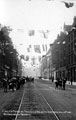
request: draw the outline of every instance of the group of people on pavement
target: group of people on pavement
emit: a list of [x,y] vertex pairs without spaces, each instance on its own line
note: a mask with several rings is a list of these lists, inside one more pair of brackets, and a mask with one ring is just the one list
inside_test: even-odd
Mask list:
[[60,87],[64,90],[65,90],[66,78],[65,77],[59,78],[57,77],[55,81],[54,79],[55,85],[55,89],[59,89],[57,88]]
[[27,75],[26,80],[26,82],[34,82],[34,77],[28,77]]
[[23,76],[23,77],[18,76],[14,76],[10,78],[5,77],[3,80],[3,84],[4,92],[11,91],[15,91],[19,89],[19,88],[25,84],[25,82],[34,82],[34,77],[30,77],[26,76],[28,77]]
[[9,89],[9,91],[13,91],[17,90],[22,86],[24,85],[25,81],[25,77],[14,76],[14,77],[9,78],[5,77],[3,80],[3,84],[4,92],[7,92]]

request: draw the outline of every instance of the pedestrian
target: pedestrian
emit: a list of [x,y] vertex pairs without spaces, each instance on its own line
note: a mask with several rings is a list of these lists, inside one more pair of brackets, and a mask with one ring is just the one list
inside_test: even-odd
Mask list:
[[65,78],[62,79],[63,85],[63,90],[65,90],[65,86],[66,80]]
[[58,89],[58,80],[56,79],[54,80],[55,84],[55,89]]
[[8,83],[7,78],[4,78],[3,80],[3,84],[4,92],[7,92]]
[[63,77],[60,77],[59,81],[59,85],[62,89],[62,83]]

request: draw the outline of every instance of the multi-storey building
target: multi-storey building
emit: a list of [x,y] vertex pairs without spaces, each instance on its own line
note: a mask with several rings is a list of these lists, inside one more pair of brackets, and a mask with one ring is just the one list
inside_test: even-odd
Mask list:
[[76,81],[76,28],[75,28],[73,29],[71,30],[73,31],[70,31],[67,37],[67,43],[66,47],[67,57],[67,65],[66,63],[68,74],[68,78],[69,80],[72,79],[72,81]]
[[41,75],[43,78],[50,79],[52,76],[53,74],[52,70],[53,72],[52,61],[52,57],[51,53],[52,47],[53,44],[50,44],[50,48],[46,54],[46,56],[45,54],[42,58],[41,65]]
[[74,27],[67,35],[63,33],[57,38],[57,41],[56,39],[53,45],[52,54],[52,60],[54,67],[55,65],[56,77],[67,77],[68,80],[76,81],[76,27]]

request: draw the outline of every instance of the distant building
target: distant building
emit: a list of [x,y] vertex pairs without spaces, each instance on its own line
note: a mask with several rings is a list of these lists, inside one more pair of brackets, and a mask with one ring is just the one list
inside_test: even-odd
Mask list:
[[50,44],[50,47],[46,54],[47,55],[43,55],[41,63],[41,76],[46,79],[49,79],[53,77],[54,76],[52,71],[53,71],[52,61],[52,57],[51,53],[53,44]]

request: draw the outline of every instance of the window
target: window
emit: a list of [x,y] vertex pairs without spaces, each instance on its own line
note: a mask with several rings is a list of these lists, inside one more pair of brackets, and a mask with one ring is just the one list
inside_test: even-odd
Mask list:
[[70,36],[68,38],[69,40],[69,44],[70,42]]
[[69,54],[70,52],[70,44],[69,46]]
[[72,42],[73,40],[73,33],[71,33],[71,37],[70,38]]
[[74,54],[74,62],[76,62],[76,54]]
[[76,38],[76,28],[74,31],[74,38]]
[[71,65],[73,62],[73,53],[71,56]]
[[74,50],[76,50],[76,38],[74,41]]
[[70,55],[69,57],[69,61],[68,59],[70,65]]
[[73,41],[71,44],[71,53],[73,50]]

